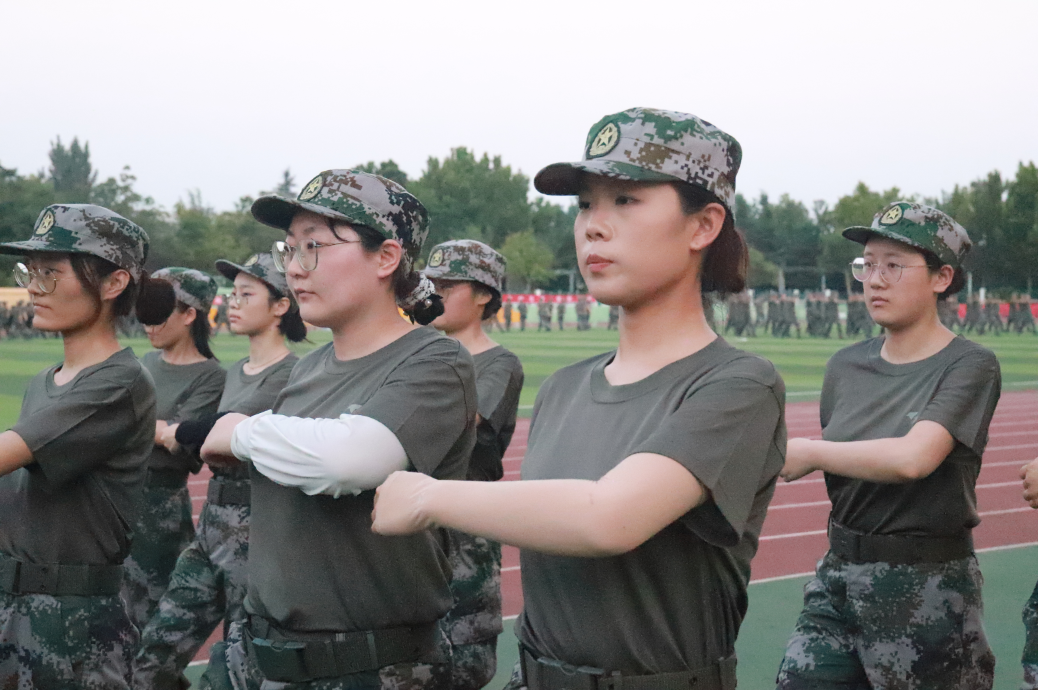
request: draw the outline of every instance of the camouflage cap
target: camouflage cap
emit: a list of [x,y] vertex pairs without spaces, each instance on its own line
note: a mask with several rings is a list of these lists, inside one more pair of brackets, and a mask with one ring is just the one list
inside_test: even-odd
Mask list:
[[959,268],[973,245],[965,229],[947,214],[937,209],[917,203],[899,201],[890,204],[875,215],[871,227],[851,227],[844,230],[843,237],[865,245],[871,236],[881,236],[936,255],[943,263]]
[[289,290],[285,274],[278,271],[274,263],[271,253],[259,253],[251,256],[241,265],[225,260],[219,260],[215,262],[216,269],[229,280],[233,282],[237,275],[243,272],[260,280],[280,296],[289,296]]
[[215,279],[200,270],[181,267],[166,267],[155,272],[150,276],[154,279],[163,280],[170,283],[173,287],[177,300],[202,312],[208,312],[217,293],[217,285]]
[[499,292],[503,291],[506,266],[506,260],[501,254],[484,243],[473,240],[455,240],[442,243],[434,247],[431,252],[423,274],[431,279],[440,279],[474,281],[481,283]]
[[678,112],[645,108],[634,108],[607,116],[594,125],[589,132],[581,162],[551,164],[536,174],[534,181],[535,189],[547,195],[574,195],[578,193],[582,175],[588,173],[623,180],[658,182],[679,181],[705,188],[716,196],[730,209],[734,206],[736,177],[742,158],[741,146],[736,139],[709,123],[693,115]]
[[387,239],[399,241],[404,249],[403,265],[409,272],[420,255],[422,246],[428,234],[427,211],[420,201],[400,185],[384,177],[355,170],[337,169],[322,172],[305,185],[295,200],[273,195],[259,197],[252,206],[252,214],[261,223],[287,231],[294,215],[300,208],[339,221],[367,226],[382,234]]
[[135,281],[140,281],[149,248],[149,240],[145,231],[139,226],[116,213],[100,206],[89,204],[56,204],[47,207],[41,212],[36,222],[32,236],[27,241],[0,243],[0,254],[25,254],[31,252],[55,252],[93,255],[104,259],[129,272]]

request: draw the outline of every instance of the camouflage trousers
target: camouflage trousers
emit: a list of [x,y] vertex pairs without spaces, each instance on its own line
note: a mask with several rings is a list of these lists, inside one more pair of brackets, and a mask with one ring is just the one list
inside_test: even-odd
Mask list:
[[129,687],[131,662],[138,640],[138,633],[127,616],[122,602],[118,596],[81,597],[77,596],[57,597],[40,594],[13,595],[0,592],[0,688],[51,690],[121,690]]
[[158,610],[142,632],[140,649],[134,662],[133,687],[142,690],[178,689],[181,673],[223,619],[225,638],[231,622],[244,620],[243,602],[247,588],[247,564],[250,508],[242,505],[216,505],[206,502],[202,510],[195,539],[181,554],[170,577],[169,586],[159,603]]
[[1022,658],[1024,682],[1021,688],[1025,690],[1038,690],[1038,584],[1024,607],[1022,616],[1025,630],[1025,640]]
[[777,680],[779,690],[832,688],[844,690],[873,688],[898,689],[982,690],[992,688],[995,660],[982,627],[982,579],[975,557],[948,562],[893,566],[885,563],[851,564],[829,553],[818,564],[816,575],[805,587],[804,605],[780,668]]
[[501,582],[501,548],[499,543],[465,533],[451,530],[448,558],[452,571],[451,591],[454,597],[454,606],[442,621],[453,648],[453,680],[455,688],[477,690],[488,684],[496,674],[496,637],[503,632]]
[[125,573],[122,594],[130,618],[139,630],[143,630],[157,611],[159,602],[169,583],[169,578],[181,553],[192,541],[194,534],[191,512],[191,501],[186,484],[178,489],[146,485],[144,489],[144,499],[142,516],[135,527],[131,551],[124,563]]
[[[211,649],[209,665],[200,682],[200,690],[452,690],[451,664],[407,663],[388,666],[376,671],[352,674],[348,676],[298,683],[285,683],[267,680],[246,653],[242,633],[242,622],[236,622],[231,625],[226,641],[215,643]],[[449,660],[451,651],[448,641],[443,635],[441,653]]]

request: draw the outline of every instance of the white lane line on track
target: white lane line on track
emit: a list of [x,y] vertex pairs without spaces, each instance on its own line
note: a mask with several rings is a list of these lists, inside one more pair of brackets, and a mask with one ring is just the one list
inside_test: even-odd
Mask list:
[[1020,480],[1015,481],[983,484],[977,484],[976,489],[987,489],[1008,487],[1010,486],[1023,488]]
[[773,510],[799,508],[810,507],[825,506],[832,505],[828,499],[823,501],[805,502],[774,505],[770,505],[768,508],[769,512]]
[[1016,436],[1025,435],[1038,435],[1038,428],[1035,428],[1023,431],[1007,432],[999,432],[991,433],[990,437]]

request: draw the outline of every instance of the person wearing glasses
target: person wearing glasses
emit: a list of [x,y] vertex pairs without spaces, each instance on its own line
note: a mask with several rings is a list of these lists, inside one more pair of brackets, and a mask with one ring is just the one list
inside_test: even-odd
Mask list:
[[29,291],[36,329],[63,337],[64,361],[37,374],[28,385],[17,424],[0,435],[0,688],[81,688],[113,690],[129,687],[131,664],[139,636],[119,596],[123,567],[133,537],[131,527],[145,508],[142,495],[146,464],[155,439],[156,401],[151,377],[129,348],[121,348],[116,335],[117,320],[133,311],[144,324],[165,322],[175,303],[169,286],[150,281],[144,267],[149,245],[145,230],[108,209],[88,204],[58,204],[43,209],[27,241],[0,244],[0,253],[25,256],[15,269],[15,281]]
[[430,281],[414,269],[428,231],[426,210],[414,196],[389,179],[354,170],[328,170],[311,179],[296,199],[265,195],[251,209],[259,222],[287,231],[286,241],[276,243],[273,254],[308,323],[331,330],[333,341],[301,358],[271,412],[250,417],[233,413],[219,419],[201,449],[211,464],[228,454],[249,465],[252,485],[246,620],[230,627],[227,644],[214,647],[202,687],[225,687],[232,673],[238,690],[284,683],[323,690],[373,688],[451,688],[450,645],[438,622],[453,605],[446,532],[434,528],[405,538],[386,538],[370,531],[374,490],[393,470],[410,468],[439,478],[465,479],[474,442],[477,399],[471,356],[459,342],[401,318],[398,308],[419,324],[428,324],[444,311]]
[[[183,671],[222,619],[225,638],[230,624],[244,619],[243,603],[247,582],[250,483],[247,464],[231,462],[213,466],[206,501],[202,506],[195,538],[179,557],[157,611],[142,632],[141,646],[134,663],[134,687],[143,690],[179,690]],[[270,252],[254,255],[240,265],[222,259],[215,266],[235,286],[228,298],[230,332],[249,338],[249,355],[230,367],[216,414],[169,425],[164,434],[164,445],[173,453],[182,445],[196,453],[219,416],[231,412],[252,415],[271,409],[298,359],[285,343],[305,341],[308,332],[282,273],[277,270]]]
[[964,285],[962,263],[972,245],[965,229],[945,213],[918,203],[892,202],[874,217],[871,227],[848,227],[843,236],[864,246],[863,256],[852,263],[853,276],[862,283],[869,315],[886,333],[838,351],[828,362],[819,406],[824,440],[790,439],[782,475],[788,482],[822,469],[832,505],[829,526],[829,549],[805,589],[804,604],[778,673],[778,688],[928,688],[975,690],[992,687],[995,661],[982,625],[981,578],[970,532],[979,523],[975,487],[994,409],[1000,396],[1000,367],[993,352],[949,331],[939,320],[937,301]]
[[170,427],[183,421],[215,413],[224,387],[226,372],[219,364],[209,345],[211,329],[208,314],[218,288],[213,278],[195,269],[171,267],[154,272],[151,279],[170,283],[176,296],[176,308],[164,323],[144,327],[146,334],[155,350],[144,355],[142,363],[152,376],[156,391],[158,416],[145,484],[145,501],[147,508],[136,524],[134,544],[127,559],[123,593],[132,620],[142,631],[155,614],[178,557],[195,536],[191,500],[187,486],[188,475],[201,470],[201,461],[189,449],[170,445],[167,433]]

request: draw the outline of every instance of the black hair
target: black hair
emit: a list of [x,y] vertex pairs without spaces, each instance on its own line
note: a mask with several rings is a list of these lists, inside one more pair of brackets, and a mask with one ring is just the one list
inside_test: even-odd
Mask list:
[[[410,308],[404,308],[404,312],[413,321],[425,326],[444,313],[442,297],[434,293],[425,299],[420,301]],[[377,252],[386,240],[384,236],[376,230],[367,226],[334,221],[329,218],[328,224],[334,236],[342,241],[335,228],[337,224],[348,225],[358,234],[362,248],[369,254]],[[400,304],[407,300],[422,278],[413,268],[408,272],[401,261],[392,277],[392,284],[396,301]]]
[[[939,295],[940,298],[944,298],[959,292],[964,287],[965,281],[965,276],[963,268],[955,268],[952,280],[948,288]],[[935,254],[929,251],[912,247],[922,254],[929,272],[932,275],[938,273],[945,263]]]
[[176,311],[183,313],[190,309],[194,308],[196,313],[195,319],[190,326],[190,333],[195,346],[199,353],[207,359],[211,359],[219,361],[213,352],[210,346],[211,328],[207,312],[193,307],[181,301],[177,300],[176,305]]
[[502,308],[502,297],[499,291],[479,281],[470,281],[473,291],[478,293],[490,295],[490,300],[485,306],[480,320],[485,320],[495,315]]
[[679,195],[683,213],[691,215],[700,211],[711,203],[721,204],[725,209],[725,218],[718,236],[708,248],[701,266],[701,289],[704,294],[714,292],[723,295],[742,292],[745,288],[749,264],[749,253],[747,245],[742,235],[735,227],[733,213],[716,195],[702,187],[688,183],[674,182],[674,186]]
[[[116,318],[129,315],[133,310],[138,321],[145,325],[157,325],[166,321],[172,313],[176,304],[175,294],[171,285],[165,281],[151,279],[147,274],[143,274],[139,282],[131,278],[126,288],[113,301],[112,315]],[[121,267],[101,257],[89,254],[74,253],[69,255],[70,264],[79,282],[99,307],[102,301],[101,292],[103,280]]]
[[264,283],[268,293],[268,306],[272,307],[275,303],[286,297],[290,303],[288,311],[279,318],[278,331],[291,342],[297,342],[307,341],[308,330],[301,317],[298,305],[292,295],[286,295]]

